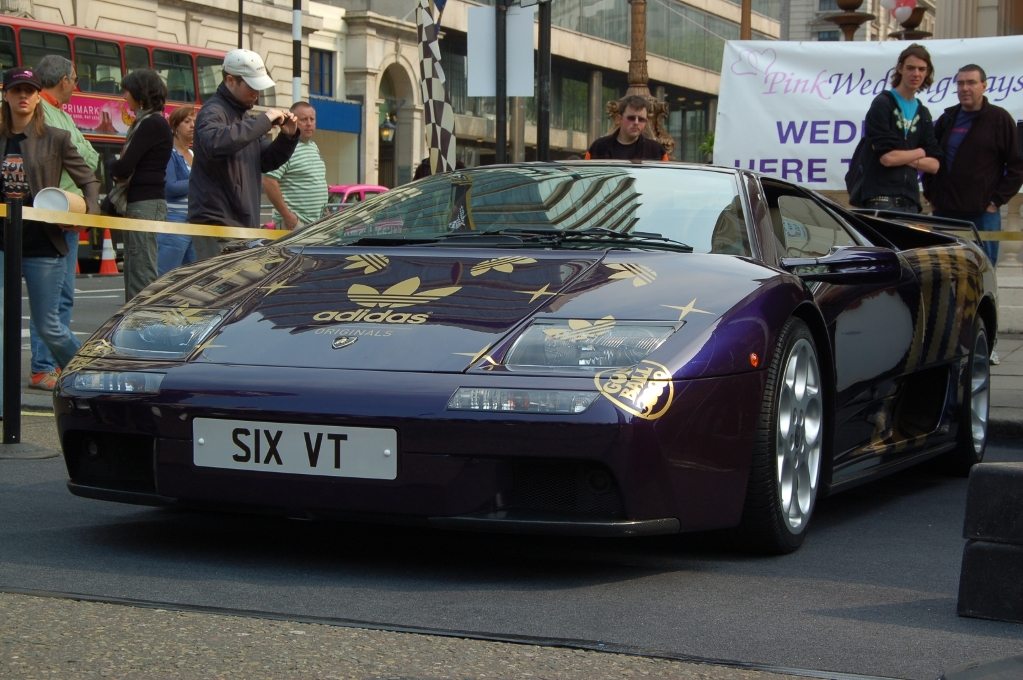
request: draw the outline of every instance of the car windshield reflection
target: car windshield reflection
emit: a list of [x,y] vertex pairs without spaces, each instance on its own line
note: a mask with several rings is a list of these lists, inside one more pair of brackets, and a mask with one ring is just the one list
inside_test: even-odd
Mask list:
[[411,241],[419,243],[456,234],[485,235],[491,232],[543,231],[636,234],[642,232],[692,246],[694,251],[750,255],[749,238],[734,173],[712,169],[577,163],[560,165],[541,164],[512,167],[495,166],[469,169],[433,176],[392,190],[365,205],[355,205],[287,239],[288,245],[341,246],[372,239],[374,243]]

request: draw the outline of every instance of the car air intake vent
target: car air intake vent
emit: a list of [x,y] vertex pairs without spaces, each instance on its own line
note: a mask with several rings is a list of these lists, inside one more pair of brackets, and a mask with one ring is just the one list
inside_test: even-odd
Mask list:
[[73,431],[66,433],[64,441],[64,452],[71,481],[79,485],[100,487],[108,489],[137,492],[155,492],[154,467],[154,439],[148,436]]
[[543,462],[521,461],[512,465],[511,484],[502,495],[503,503],[500,509],[511,513],[520,512],[531,512],[597,520],[606,520],[623,518],[625,514],[615,480],[606,469],[598,465],[570,462]]

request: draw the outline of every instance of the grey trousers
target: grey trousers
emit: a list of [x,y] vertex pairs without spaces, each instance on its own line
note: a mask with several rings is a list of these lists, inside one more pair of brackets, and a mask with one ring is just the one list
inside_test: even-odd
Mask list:
[[[154,232],[126,231],[124,235],[124,274],[125,300],[129,301],[157,277],[157,246]],[[167,216],[166,201],[162,198],[128,203],[125,217],[129,218],[159,221],[165,221]]]

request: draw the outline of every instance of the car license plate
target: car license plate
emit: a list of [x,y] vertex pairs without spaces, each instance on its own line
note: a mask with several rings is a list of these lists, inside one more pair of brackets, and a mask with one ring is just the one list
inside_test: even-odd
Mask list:
[[193,420],[193,459],[196,466],[240,470],[323,476],[394,480],[397,474],[397,436],[395,430],[378,428],[340,427],[199,418]]

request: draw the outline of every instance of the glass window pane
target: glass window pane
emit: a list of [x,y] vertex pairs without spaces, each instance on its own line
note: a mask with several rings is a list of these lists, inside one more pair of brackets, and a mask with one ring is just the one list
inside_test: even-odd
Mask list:
[[122,75],[120,50],[116,43],[86,38],[75,38],[75,64],[79,80],[78,86],[81,91],[114,94],[119,93]]
[[6,70],[17,65],[14,31],[8,26],[0,26],[0,69]]
[[334,53],[310,48],[310,94],[326,97],[333,97],[334,65]]
[[150,63],[148,50],[144,47],[136,45],[125,45],[125,53],[127,69],[129,72],[141,68],[150,68]]
[[33,67],[46,55],[55,54],[71,59],[70,43],[66,36],[42,31],[25,29],[20,31],[22,58],[22,66]]
[[205,101],[214,95],[222,79],[222,71],[223,63],[222,59],[205,56],[197,56],[197,67],[199,83],[199,90],[201,101]]
[[154,68],[165,81],[168,88],[168,101],[192,103],[196,101],[196,90],[191,56],[185,53],[154,49],[153,54]]

